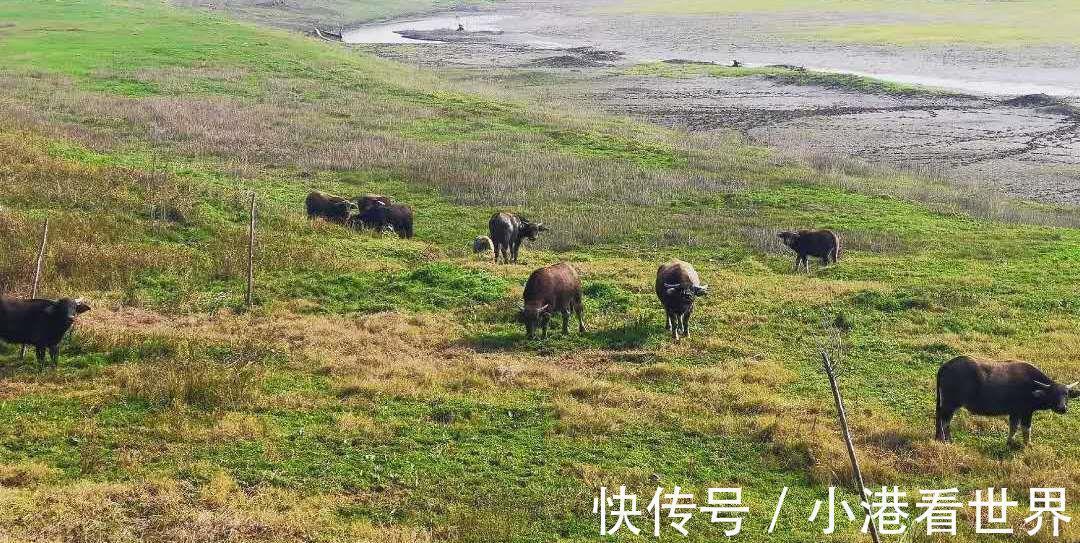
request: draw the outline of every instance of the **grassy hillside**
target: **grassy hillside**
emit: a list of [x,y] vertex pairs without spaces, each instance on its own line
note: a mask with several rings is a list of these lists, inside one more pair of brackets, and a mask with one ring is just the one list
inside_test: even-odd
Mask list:
[[[429,74],[297,36],[145,0],[13,1],[0,4],[0,282],[6,292],[27,293],[39,224],[48,215],[53,231],[43,288],[46,296],[83,295],[94,305],[65,344],[57,372],[15,366],[18,350],[3,346],[0,441],[0,533],[13,540],[160,541],[593,541],[596,528],[590,502],[599,485],[625,485],[645,495],[660,485],[699,493],[711,486],[742,486],[751,511],[742,538],[747,541],[808,541],[822,528],[805,522],[814,501],[851,480],[813,345],[827,322],[844,315],[842,379],[868,484],[917,488],[1009,486],[1020,499],[1028,486],[1065,486],[1073,499],[1080,490],[1078,417],[1038,415],[1033,446],[1007,451],[1004,421],[958,416],[951,446],[932,442],[933,375],[955,353],[1029,359],[1064,381],[1080,376],[1080,236],[1073,211],[1007,202],[925,180],[829,160],[808,164],[784,159],[732,136],[690,134],[455,87]],[[573,261],[583,273],[590,333],[530,342],[513,319],[529,271],[557,260]],[[383,238],[305,219],[302,198],[312,188],[345,194],[381,191],[416,207],[416,240]],[[691,339],[676,345],[666,339],[651,285],[657,264],[676,256],[692,262],[712,289],[695,314]],[[496,209],[515,209],[552,226],[516,266],[496,266],[473,257],[467,246]],[[778,229],[834,227],[846,242],[840,264],[800,276],[774,238]],[[246,250],[246,199],[257,194],[260,217],[256,308],[242,308]],[[779,491],[791,487],[776,535],[765,534]],[[691,523],[690,541],[716,540],[719,532],[700,516]],[[841,540],[855,541],[857,527],[841,525]]]

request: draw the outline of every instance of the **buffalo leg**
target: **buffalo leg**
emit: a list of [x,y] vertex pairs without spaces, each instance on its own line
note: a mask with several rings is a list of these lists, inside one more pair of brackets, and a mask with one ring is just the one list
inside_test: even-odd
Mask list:
[[55,369],[58,367],[59,353],[59,345],[54,345],[49,347],[49,352],[52,363]]
[[568,308],[561,311],[562,321],[562,334],[567,336],[568,332],[568,326],[570,315],[570,309]]
[[586,328],[583,321],[583,308],[582,301],[579,295],[575,302],[574,309],[579,326],[579,333],[582,334],[586,333]]
[[1015,415],[1010,415],[1009,420],[1009,433],[1007,439],[1007,446],[1012,447],[1014,444],[1014,439],[1015,435],[1021,424],[1021,420],[1019,416]]
[[1025,446],[1029,444],[1031,439],[1032,414],[1029,413],[1022,416],[1020,420],[1023,434],[1023,438]]
[[46,368],[46,347],[42,346],[36,346],[36,359],[40,370]]
[[513,243],[512,248],[512,261],[517,264],[519,251],[521,243],[521,239]]
[[938,406],[936,419],[937,421],[937,428],[936,439],[943,442],[951,442],[951,420],[956,410]]
[[692,311],[692,309],[687,309],[687,311],[683,314],[682,318],[683,336],[688,338],[689,334],[689,322]]

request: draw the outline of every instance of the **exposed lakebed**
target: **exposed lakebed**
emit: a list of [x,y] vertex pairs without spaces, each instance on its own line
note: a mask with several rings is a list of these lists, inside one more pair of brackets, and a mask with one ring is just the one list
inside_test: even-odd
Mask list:
[[[524,89],[550,98],[591,101],[612,112],[632,114],[658,123],[695,130],[737,129],[764,143],[794,152],[844,155],[875,163],[925,170],[985,185],[1014,195],[1049,202],[1080,204],[1080,72],[1067,67],[1080,56],[1074,49],[1034,48],[1023,53],[977,48],[901,48],[794,42],[769,30],[771,23],[763,14],[699,17],[607,15],[588,10],[589,2],[573,3],[558,0],[544,3],[504,2],[491,11],[443,14],[436,17],[369,25],[344,33],[345,42],[362,43],[377,54],[431,67],[455,67],[485,79],[498,70],[508,85],[520,80]],[[911,93],[870,92],[833,85],[796,84],[759,75],[720,77],[697,73],[677,77],[635,74],[628,67],[669,58],[727,65],[735,57],[747,66],[798,65],[813,71],[866,77],[907,85],[919,85],[945,92]],[[507,71],[525,75],[543,73],[545,77],[504,77]],[[423,50],[401,49],[403,43]]]

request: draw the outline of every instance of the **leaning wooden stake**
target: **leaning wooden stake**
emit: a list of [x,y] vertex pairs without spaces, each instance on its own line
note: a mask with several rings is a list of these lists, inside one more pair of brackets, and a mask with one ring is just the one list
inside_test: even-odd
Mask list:
[[[36,298],[38,293],[41,275],[43,268],[49,228],[49,218],[46,217],[43,226],[39,248],[34,270],[32,285],[31,298]],[[21,346],[20,355],[20,361],[25,357],[26,345]]]
[[[845,410],[832,364],[827,351],[823,347],[820,351],[825,372],[829,380],[836,406],[842,432],[857,486],[856,490],[861,504],[866,503],[864,490],[865,486],[847,422]],[[872,517],[869,523],[869,532],[874,543],[881,543]],[[864,506],[867,515],[873,515],[868,506]]]
[[247,278],[246,305],[250,308],[253,304],[254,272],[254,261],[256,234],[255,235],[256,225],[256,196],[254,191],[251,196],[248,252],[248,269]]

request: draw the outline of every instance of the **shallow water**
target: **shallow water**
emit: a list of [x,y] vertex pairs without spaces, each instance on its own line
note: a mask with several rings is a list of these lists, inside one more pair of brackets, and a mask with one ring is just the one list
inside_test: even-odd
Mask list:
[[406,38],[397,32],[406,30],[421,30],[425,31],[446,29],[453,30],[457,28],[459,23],[465,26],[466,30],[472,32],[485,31],[489,32],[501,30],[495,23],[503,17],[499,15],[452,15],[405,21],[367,25],[346,31],[342,33],[342,38],[345,43],[352,44],[397,44],[420,43],[441,43],[436,41]]

